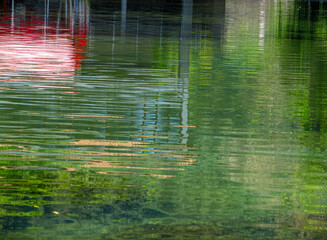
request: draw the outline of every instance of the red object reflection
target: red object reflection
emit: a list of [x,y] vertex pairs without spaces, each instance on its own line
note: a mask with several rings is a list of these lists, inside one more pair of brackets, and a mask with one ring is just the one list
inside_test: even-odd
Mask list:
[[[41,14],[36,14],[31,11],[27,11],[22,9],[9,12],[0,18],[0,81],[30,82],[29,86],[43,88],[61,88],[59,89],[74,88],[66,84],[75,81],[76,71],[81,67],[81,62],[85,56],[85,50],[87,46],[87,24],[80,24],[85,22],[79,20],[80,25],[76,26],[70,22],[71,18],[67,19],[57,17],[52,19]],[[57,13],[52,16],[59,16]]]

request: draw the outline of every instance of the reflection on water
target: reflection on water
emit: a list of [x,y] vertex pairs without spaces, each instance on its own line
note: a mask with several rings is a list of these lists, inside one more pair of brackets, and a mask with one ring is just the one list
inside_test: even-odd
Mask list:
[[3,0],[0,6],[0,91],[1,97],[0,138],[0,237],[4,239],[158,239],[165,238],[246,239],[322,239],[326,237],[326,128],[326,42],[326,3],[319,1],[279,1],[257,0],[253,1],[229,0],[199,2],[188,0],[173,3],[169,1],[87,1],[77,0],[11,1]]
[[[88,6],[85,1],[80,2],[79,9],[77,3],[60,1],[59,7],[56,15],[50,16],[49,10],[50,6],[50,0],[44,2],[44,12],[39,11],[32,9],[32,11],[28,10],[24,4],[15,4],[12,0],[12,9],[8,10],[6,1],[4,1],[1,19],[0,36],[0,41],[1,45],[0,50],[1,61],[0,72],[1,70],[0,78],[2,81],[15,82],[15,84],[22,84],[38,88],[55,88],[68,90],[74,88],[71,84],[75,79],[75,73],[81,64],[81,59],[85,55],[84,50],[87,44],[86,39],[88,28],[87,16]],[[66,13],[66,18],[61,15]],[[65,9],[61,6],[65,4]],[[78,31],[75,30],[77,24]],[[68,18],[67,12],[70,13]],[[78,24],[75,23],[75,18]]]

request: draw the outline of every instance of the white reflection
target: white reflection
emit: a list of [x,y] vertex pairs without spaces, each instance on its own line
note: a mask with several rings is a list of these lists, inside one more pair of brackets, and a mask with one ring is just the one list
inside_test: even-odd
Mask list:
[[72,40],[64,37],[65,36],[45,39],[33,34],[24,34],[23,36],[14,34],[0,34],[0,66],[1,78],[11,79],[13,77],[33,77],[49,79],[57,79],[63,78],[63,80],[73,80],[73,73],[76,67],[75,52]]
[[259,50],[263,50],[264,45],[265,31],[265,18],[266,20],[265,7],[266,3],[264,2],[267,0],[262,0],[260,4],[260,9],[259,26]]
[[189,95],[188,91],[189,85],[189,78],[190,56],[190,49],[192,30],[193,5],[193,0],[183,0],[183,8],[181,24],[180,43],[179,75],[181,83],[183,90],[182,114],[181,115],[182,119],[181,124],[183,126],[181,133],[183,137],[182,144],[187,144],[188,135],[187,130],[188,132],[187,124],[188,126],[188,103]]

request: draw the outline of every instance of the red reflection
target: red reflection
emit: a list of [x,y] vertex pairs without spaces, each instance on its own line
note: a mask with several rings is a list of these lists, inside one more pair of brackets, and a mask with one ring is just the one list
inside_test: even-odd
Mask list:
[[46,88],[57,88],[61,89],[74,88],[71,86],[67,86],[67,83],[75,81],[76,72],[81,65],[81,61],[84,59],[87,45],[87,33],[88,25],[86,21],[88,9],[85,2],[81,16],[77,15],[77,11],[74,10],[72,5],[68,12],[76,14],[73,16],[64,14],[65,10],[60,7],[57,12],[52,9],[50,14],[37,13],[36,11],[27,11],[25,6],[16,6],[17,9],[11,9],[8,11],[7,5],[3,5],[4,15],[0,17],[0,81],[29,82],[31,87]]

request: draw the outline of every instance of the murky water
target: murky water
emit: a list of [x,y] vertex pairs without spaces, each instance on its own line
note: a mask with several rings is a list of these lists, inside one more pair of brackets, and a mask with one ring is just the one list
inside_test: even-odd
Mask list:
[[0,215],[0,239],[246,239],[327,239],[327,164],[326,159],[327,137],[327,21],[327,5],[322,1],[243,0],[199,1],[95,1],[80,0],[10,1],[1,1],[0,23]]

